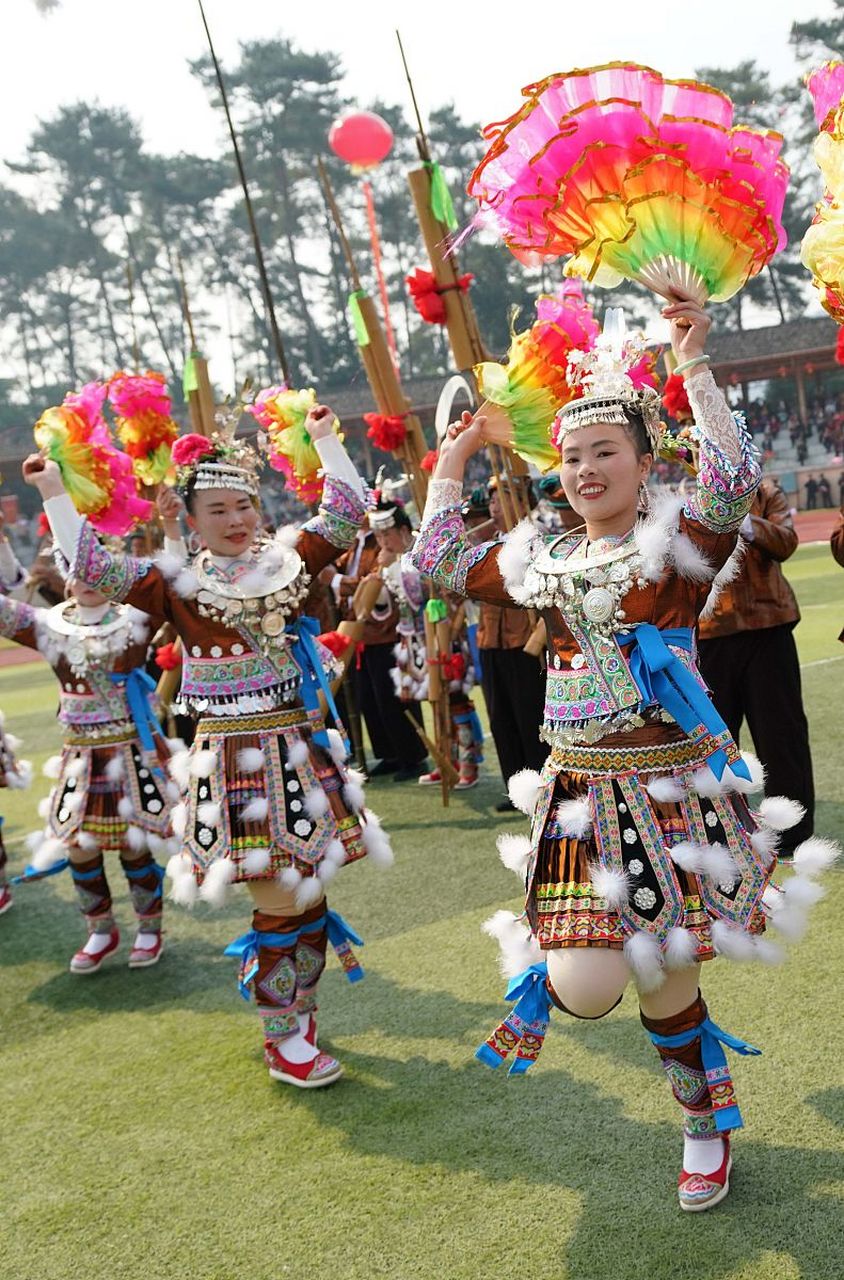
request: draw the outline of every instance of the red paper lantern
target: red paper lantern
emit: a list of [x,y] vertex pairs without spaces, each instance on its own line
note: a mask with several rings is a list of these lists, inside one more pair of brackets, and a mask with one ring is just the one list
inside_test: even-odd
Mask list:
[[777,371],[779,378],[785,378],[789,372],[785,366],[780,366]]
[[331,126],[328,136],[329,145],[334,153],[357,172],[362,172],[378,165],[389,153],[393,144],[393,132],[389,125],[381,116],[369,111],[351,111],[342,114]]
[[810,362],[805,365],[805,374],[808,376],[812,376],[815,371],[815,366]]

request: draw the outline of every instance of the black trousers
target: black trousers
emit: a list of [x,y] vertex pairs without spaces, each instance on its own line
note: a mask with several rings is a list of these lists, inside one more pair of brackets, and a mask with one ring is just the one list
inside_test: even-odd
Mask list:
[[482,685],[488,710],[491,730],[505,784],[514,773],[526,768],[540,770],[550,749],[539,739],[539,731],[543,721],[545,690],[545,675],[538,660],[521,649],[495,649],[481,650],[482,672]]
[[792,628],[789,624],[746,631],[700,641],[700,669],[712,692],[714,704],[737,741],[743,719],[747,724],[756,753],[767,771],[766,794],[784,795],[800,802],[806,808],[806,816],[798,825],[783,833],[782,848],[787,852],[812,834],[814,821],[814,785],[807,719],[803,708],[799,661]]
[[390,672],[395,662],[392,643],[365,646],[362,652],[360,669],[355,672],[357,683],[358,705],[367,727],[374,755],[377,759],[396,764],[397,768],[411,767],[421,763],[427,756],[426,748],[405,715],[406,709],[421,726],[423,722],[421,707],[416,701],[403,702],[396,696]]

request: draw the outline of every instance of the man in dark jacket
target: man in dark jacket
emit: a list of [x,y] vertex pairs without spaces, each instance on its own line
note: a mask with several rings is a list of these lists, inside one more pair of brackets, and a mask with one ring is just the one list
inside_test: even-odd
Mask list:
[[747,722],[755,750],[767,772],[766,792],[770,795],[786,795],[802,804],[806,812],[801,822],[784,833],[780,857],[789,858],[797,844],[813,834],[814,788],[807,720],[803,709],[799,661],[793,631],[800,617],[796,598],[780,567],[799,544],[786,497],[775,479],[764,478],[759,488],[750,512],[740,530],[745,552],[738,576],[724,588],[710,617],[699,620],[700,669],[713,694],[714,703],[736,741],[743,719]]

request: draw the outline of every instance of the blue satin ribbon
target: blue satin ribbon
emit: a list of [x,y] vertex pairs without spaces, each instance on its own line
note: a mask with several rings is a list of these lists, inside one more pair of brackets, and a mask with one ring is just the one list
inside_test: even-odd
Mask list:
[[18,885],[23,883],[32,882],[58,874],[67,869],[70,864],[68,858],[63,858],[44,870],[37,869],[32,864],[28,864],[22,873],[13,877],[9,881],[10,885]]
[[[551,1001],[547,988],[547,963],[543,961],[530,966],[510,980],[505,995],[506,1000],[516,1002],[501,1027],[508,1027],[519,1040],[528,1030],[542,1042],[550,1019]],[[496,1069],[505,1059],[491,1047],[486,1041],[476,1050],[475,1057],[489,1067]],[[519,1056],[517,1045],[517,1055],[509,1070],[509,1074],[524,1074],[533,1064],[536,1058]],[[520,1022],[511,1022],[516,1017]]]
[[[288,948],[295,944],[301,934],[299,929],[284,934],[257,931],[253,929],[235,939],[227,945],[223,954],[240,959],[240,970],[238,978],[238,987],[241,997],[248,1002],[250,998],[250,983],[258,970],[258,950],[262,947]],[[316,930],[324,923],[325,917],[306,926],[308,930]]]
[[[642,696],[642,708],[658,703],[669,713],[684,732],[694,739],[700,740],[700,725],[715,740],[729,735],[727,727],[704,690],[676,655],[668,648],[669,644],[692,652],[692,632],[690,628],[660,629],[649,623],[640,623],[630,634],[617,636],[620,647],[627,649],[630,672]],[[729,763],[734,774],[751,782],[749,769],[736,750],[736,759],[730,762],[726,750],[719,746],[707,754],[707,761],[715,776],[720,779]]]
[[467,624],[467,639],[478,683],[482,680],[482,667],[481,652],[479,648],[477,638],[478,624]]
[[153,732],[160,732],[160,726],[150,704],[150,696],[156,691],[156,683],[143,668],[138,667],[127,673],[110,672],[111,682],[124,688],[129,710],[143,748],[148,752],[154,752],[155,747]]
[[339,913],[329,909],[326,914],[326,923],[328,939],[342,964],[349,982],[355,983],[365,978],[365,972],[351,950],[351,944],[363,947],[364,941]]
[[[336,726],[341,722],[326,674],[315,643],[320,631],[319,621],[304,614],[286,627],[286,632],[292,637],[291,654],[300,669],[302,677],[302,700],[307,711],[320,714],[319,691],[324,697],[328,711]],[[327,732],[324,728],[312,733],[312,740],[325,749],[330,750]],[[350,745],[344,734],[343,740],[346,753],[350,754]]]
[[[677,1048],[686,1046],[699,1036],[701,1041],[701,1058],[708,1081],[713,1073],[719,1073],[713,1083],[724,1080],[724,1073],[730,1082],[723,1045],[743,1056],[761,1056],[761,1050],[726,1032],[708,1018],[689,1031],[672,1036],[661,1036],[652,1032],[648,1032],[654,1044],[669,1048]],[[738,1105],[734,1103],[729,1106],[714,1109],[716,1128],[720,1132],[742,1127],[743,1122]]]

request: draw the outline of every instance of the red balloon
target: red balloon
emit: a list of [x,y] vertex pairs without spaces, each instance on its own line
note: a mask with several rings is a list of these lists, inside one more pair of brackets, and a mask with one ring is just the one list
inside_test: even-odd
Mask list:
[[336,155],[359,171],[376,166],[389,154],[393,144],[393,131],[385,120],[375,113],[367,111],[351,111],[343,114],[332,124],[328,136],[329,145]]

